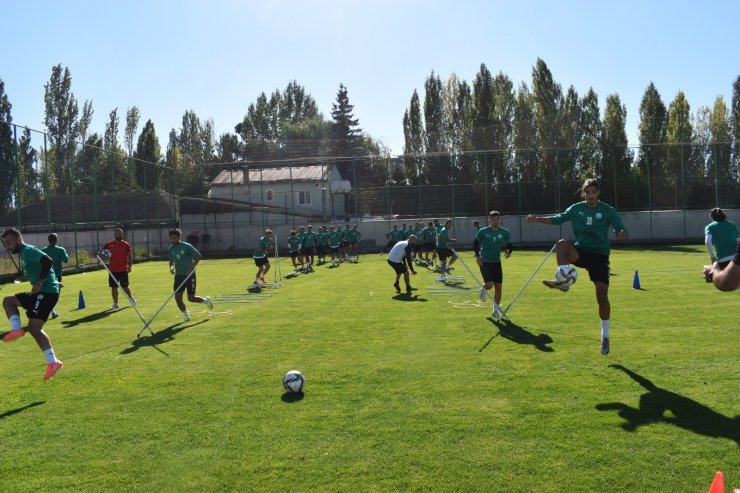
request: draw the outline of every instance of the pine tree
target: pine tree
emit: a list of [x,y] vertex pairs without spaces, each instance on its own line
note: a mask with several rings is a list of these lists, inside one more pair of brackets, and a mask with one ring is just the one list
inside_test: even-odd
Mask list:
[[732,172],[736,183],[740,182],[740,76],[738,76],[733,83],[733,90],[731,116],[731,125],[733,148],[733,167]]
[[517,93],[513,124],[513,143],[515,151],[514,164],[517,175],[517,181],[528,182],[537,182],[539,178],[538,165],[538,156],[536,151],[537,143],[537,131],[536,127],[533,97],[526,83],[521,83]]
[[599,106],[598,96],[592,87],[580,100],[580,137],[577,143],[576,150],[576,168],[579,174],[576,178],[579,182],[590,177],[594,177],[601,178],[604,171],[601,167],[603,161],[601,153],[602,152],[601,143],[603,136],[603,130]]
[[491,158],[494,181],[499,184],[513,181],[512,156],[513,130],[513,120],[516,101],[513,87],[513,83],[509,77],[501,72],[493,80],[492,90],[493,102],[491,144],[491,149],[496,151]]
[[414,89],[410,102],[410,106],[405,112],[403,121],[404,139],[404,163],[408,176],[413,184],[424,183],[425,174],[424,163],[424,125],[422,119],[420,102],[418,94]]
[[51,186],[54,193],[68,193],[72,190],[71,175],[71,167],[76,149],[76,140],[78,136],[78,104],[71,90],[71,75],[68,68],[63,68],[60,64],[53,67],[49,82],[45,84],[45,122],[52,152],[49,158],[51,166],[50,172],[54,180]]
[[541,166],[538,174],[544,183],[546,189],[549,182],[556,178],[558,166],[556,159],[557,149],[561,147],[560,111],[563,103],[563,99],[561,86],[554,82],[551,72],[544,61],[538,58],[532,72],[532,93],[534,104],[535,123],[537,130],[538,147],[541,154]]
[[716,98],[711,114],[710,127],[712,140],[710,157],[711,163],[709,171],[711,177],[716,178],[716,182],[719,184],[730,181],[734,178],[731,163],[731,133],[730,126],[729,111],[723,97],[720,96]]
[[136,180],[139,187],[144,190],[152,190],[156,189],[158,178],[158,164],[162,158],[161,153],[161,147],[153,123],[150,118],[145,124],[138,139],[134,157],[136,160]]
[[[331,116],[332,118],[331,131],[332,153],[335,157],[350,157],[357,156],[361,148],[362,140],[362,131],[359,127],[359,120],[355,118],[353,113],[354,107],[349,101],[347,88],[342,84],[340,84],[335,103],[332,104]],[[338,164],[338,168],[341,174],[344,179],[352,179],[353,160],[342,161]]]
[[578,153],[577,148],[581,142],[583,136],[581,108],[580,99],[573,85],[569,87],[562,105],[560,117],[560,129],[561,133],[560,140],[562,144],[560,148],[556,150],[556,163],[560,173],[560,179],[579,181],[582,170],[578,168],[577,157]]
[[[614,190],[614,206],[619,207],[618,198],[626,196],[626,190],[628,190],[633,156],[632,150],[628,147],[628,141],[625,128],[627,115],[626,106],[622,104],[619,95],[615,93],[607,96],[603,122],[601,145],[602,149],[602,161],[597,175],[602,181],[602,192],[609,190]],[[624,202],[622,206],[628,206]]]
[[13,131],[11,111],[12,106],[7,95],[4,91],[4,82],[0,78],[0,213],[4,213],[10,210],[13,204],[13,192],[15,189],[15,182],[17,170],[14,159],[14,148]]
[[140,111],[135,105],[127,110],[126,115],[126,124],[124,132],[124,140],[125,148],[129,157],[133,155],[134,151],[134,142],[138,128],[140,117]]
[[36,168],[38,160],[37,152],[33,147],[31,141],[31,132],[29,128],[24,128],[18,144],[18,182],[19,186],[18,191],[18,200],[23,206],[35,203],[41,198],[41,192],[39,178],[39,174]]
[[443,86],[440,78],[432,72],[425,82],[425,97],[423,106],[425,127],[425,147],[427,155],[427,172],[425,177],[427,182],[432,185],[439,185],[448,183],[450,179],[450,162],[446,139],[447,137],[444,106],[442,97]]

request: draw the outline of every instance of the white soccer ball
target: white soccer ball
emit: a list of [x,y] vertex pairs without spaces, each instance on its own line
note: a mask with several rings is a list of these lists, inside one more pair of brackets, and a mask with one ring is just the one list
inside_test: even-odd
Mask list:
[[559,267],[556,273],[556,282],[558,286],[567,287],[571,287],[577,280],[578,275],[576,269],[571,266],[566,267],[568,268],[563,268]]
[[104,249],[100,251],[100,257],[105,260],[109,260],[112,255],[112,253],[111,251],[107,249]]
[[291,370],[286,373],[283,379],[283,385],[285,389],[288,393],[301,393],[305,384],[305,379],[303,375],[300,371],[296,370]]

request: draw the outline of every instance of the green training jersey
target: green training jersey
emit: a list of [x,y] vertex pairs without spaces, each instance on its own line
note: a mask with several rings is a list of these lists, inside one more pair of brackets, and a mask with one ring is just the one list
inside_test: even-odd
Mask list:
[[296,251],[299,249],[300,243],[299,239],[294,235],[293,236],[289,236],[288,239],[289,251],[292,252]]
[[339,247],[339,246],[341,239],[341,235],[336,231],[331,231],[328,233],[329,243],[330,247]]
[[406,240],[410,234],[409,230],[407,228],[404,228],[400,229],[399,239],[402,240]]
[[480,255],[485,263],[498,263],[501,261],[500,256],[502,249],[505,249],[506,245],[511,243],[511,237],[509,231],[500,227],[495,230],[490,227],[485,227],[479,229],[476,235],[476,239],[480,244]]
[[[33,285],[38,281],[41,270],[41,259],[44,257],[51,258],[40,249],[30,244],[24,244],[21,248],[19,255],[20,262],[29,282]],[[60,291],[56,276],[53,269],[51,269],[43,281],[40,288],[40,292],[47,293],[59,293]]]
[[60,246],[56,245],[50,245],[41,250],[53,260],[53,269],[55,274],[58,280],[62,275],[62,264],[69,261],[69,257],[66,249]]
[[194,257],[200,253],[198,251],[194,246],[186,242],[180,241],[175,245],[171,245],[168,249],[169,260],[174,264],[176,275],[185,275],[189,269],[193,267],[194,263]]
[[440,224],[433,225],[436,230],[438,234],[440,233],[443,228],[444,230],[444,225]]
[[361,237],[361,234],[359,230],[358,230],[353,229],[348,232],[349,237],[349,241],[354,242],[358,242]]
[[714,221],[705,227],[705,235],[712,235],[712,242],[716,251],[716,258],[721,259],[728,257],[733,257],[737,247],[738,234],[736,225],[732,221],[726,220]]
[[303,247],[306,248],[313,248],[315,245],[316,238],[316,234],[312,231],[308,231],[304,234],[303,241]]
[[399,241],[400,237],[400,230],[396,229],[392,229],[388,231],[387,235],[388,235],[390,241],[394,241],[395,242]]
[[322,246],[325,244],[326,238],[326,234],[322,231],[318,231],[315,235],[316,246]]
[[570,220],[576,240],[575,245],[589,252],[605,255],[610,255],[610,246],[608,236],[608,230],[610,225],[615,232],[626,230],[621,218],[614,208],[602,202],[598,202],[595,208],[590,207],[583,201],[572,205],[563,212],[552,217],[552,224],[559,225]]
[[449,231],[448,229],[443,227],[439,232],[437,236],[437,240],[436,244],[437,248],[448,248]]
[[257,241],[255,249],[253,253],[253,258],[265,258],[267,249],[271,246],[272,243],[270,238],[265,236],[261,236]]
[[436,243],[437,229],[432,226],[424,228],[421,232],[421,235],[423,239],[423,243]]

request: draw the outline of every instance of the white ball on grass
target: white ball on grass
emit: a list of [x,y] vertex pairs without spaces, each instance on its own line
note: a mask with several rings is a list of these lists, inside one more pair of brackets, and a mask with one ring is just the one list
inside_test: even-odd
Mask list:
[[283,379],[283,385],[287,393],[301,393],[305,384],[305,379],[303,375],[300,371],[296,370],[291,370],[286,373]]

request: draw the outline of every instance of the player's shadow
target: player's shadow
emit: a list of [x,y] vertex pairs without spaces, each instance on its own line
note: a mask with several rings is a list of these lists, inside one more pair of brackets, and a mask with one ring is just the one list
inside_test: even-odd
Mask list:
[[499,332],[492,337],[483,347],[481,351],[487,347],[493,339],[498,335],[515,343],[525,345],[531,345],[543,352],[554,352],[554,349],[548,345],[553,343],[553,339],[547,334],[543,333],[536,335],[528,331],[522,327],[511,322],[496,321],[492,316],[486,319],[496,326]]
[[166,328],[156,332],[152,335],[136,339],[131,342],[131,346],[120,352],[120,354],[130,354],[143,347],[152,347],[169,342],[175,339],[175,335],[186,329],[208,322],[211,319],[206,319],[187,325],[182,325],[186,322],[180,322],[173,324]]
[[418,297],[420,296],[416,294],[404,293],[399,293],[391,298],[396,301],[409,302],[427,302],[429,299]]
[[303,399],[304,397],[304,393],[302,392],[293,393],[289,392],[284,392],[281,397],[281,400],[286,403],[292,403],[297,402]]
[[45,401],[37,401],[22,407],[10,410],[0,414],[0,420],[1,420],[24,411],[37,406],[41,405],[45,403]]
[[75,327],[79,325],[100,320],[110,316],[115,313],[120,312],[131,307],[124,307],[116,310],[106,310],[99,312],[93,313],[77,319],[71,320],[66,320],[60,321],[64,328],[70,328]]
[[596,409],[602,411],[616,410],[625,421],[621,426],[626,431],[634,432],[641,426],[662,422],[674,425],[704,436],[731,439],[740,447],[740,414],[732,418],[723,415],[696,401],[671,391],[658,387],[646,378],[620,365],[609,366],[622,371],[648,391],[640,396],[638,408],[634,408],[622,403],[617,402],[597,404]]

